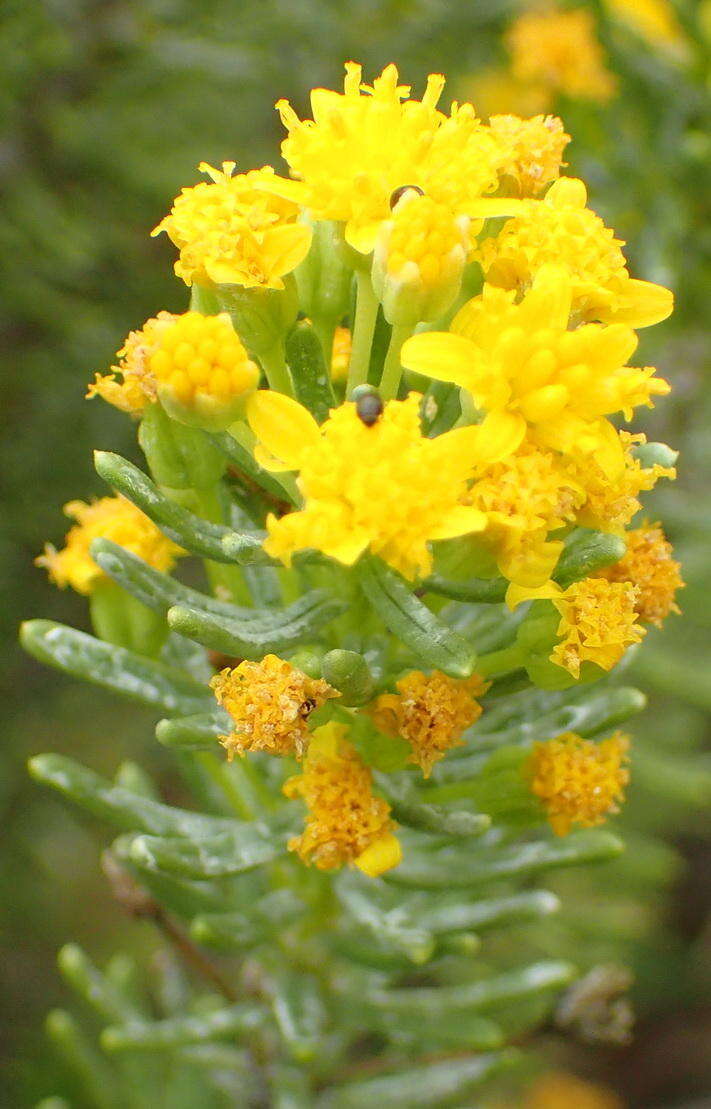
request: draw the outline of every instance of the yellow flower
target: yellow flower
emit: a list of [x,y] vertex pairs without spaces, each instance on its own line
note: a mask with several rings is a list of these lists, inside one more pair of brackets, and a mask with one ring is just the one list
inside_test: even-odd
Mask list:
[[576,321],[618,322],[636,328],[655,324],[668,317],[673,309],[673,296],[670,290],[656,284],[630,278],[621,248],[623,244],[593,211],[586,207],[587,194],[584,182],[573,178],[561,178],[551,186],[542,202],[525,201],[519,215],[507,221],[497,236],[483,241],[477,254],[488,283],[506,289],[525,291],[543,266],[550,263],[565,267],[572,281],[573,314]]
[[388,401],[380,418],[368,425],[358,417],[356,405],[349,402],[333,410],[320,428],[308,411],[292,399],[273,392],[259,391],[249,401],[248,416],[252,429],[269,455],[260,450],[258,458],[266,468],[299,470],[298,485],[305,500],[303,509],[278,518],[268,516],[265,550],[288,565],[294,552],[308,548],[316,549],[346,565],[352,565],[367,548],[410,579],[430,572],[432,563],[428,542],[481,530],[487,522],[483,513],[460,503],[466,489],[466,479],[478,457],[479,427],[460,428],[433,439],[423,438],[419,425],[420,395],[412,394],[404,401]]
[[368,255],[373,249],[381,223],[390,217],[392,195],[403,187],[415,185],[436,202],[447,206],[452,213],[482,220],[489,215],[512,213],[512,205],[500,199],[481,199],[496,189],[498,148],[487,127],[478,120],[471,105],[452,105],[449,117],[436,108],[445,81],[441,75],[430,75],[422,100],[410,99],[410,87],[399,85],[397,67],[389,64],[371,86],[361,84],[362,67],[347,62],[343,95],[323,88],[311,91],[312,120],[300,120],[286,100],[276,105],[288,133],[281,150],[296,180],[272,182],[281,195],[301,203],[315,219],[329,219],[345,222],[345,240],[357,251]]
[[103,538],[110,540],[142,559],[155,569],[166,573],[171,569],[177,557],[184,553],[155,526],[152,521],[130,502],[121,496],[101,498],[88,504],[77,500],[64,504],[63,513],[76,522],[66,535],[64,548],[59,551],[47,544],[44,553],[35,560],[37,565],[46,567],[53,582],[63,589],[68,585],[81,594],[89,595],[101,581],[107,580],[103,572],[91,557],[90,548],[94,539]]
[[587,828],[603,823],[608,815],[618,811],[617,804],[624,798],[624,787],[629,780],[627,752],[629,748],[629,738],[620,732],[598,743],[584,739],[572,732],[567,732],[552,740],[535,744],[527,770],[531,777],[531,790],[544,803],[552,829],[559,836],[567,835],[575,823]]
[[606,103],[616,91],[616,80],[606,67],[603,51],[596,37],[595,20],[589,11],[579,8],[567,11],[532,11],[520,15],[507,32],[505,41],[510,54],[512,75],[517,81],[536,83],[548,89],[552,95],[563,94],[574,99],[586,99]]
[[300,759],[309,740],[308,719],[311,713],[327,701],[341,695],[323,680],[310,678],[286,661],[268,653],[261,662],[243,661],[237,667],[224,669],[210,680],[210,685],[219,704],[223,706],[236,724],[231,732],[218,738],[227,751],[230,761],[236,753],[241,756],[246,752],[265,751],[274,755],[294,755]]
[[99,395],[123,410],[139,414],[149,401],[159,399],[171,415],[183,422],[221,429],[234,422],[242,410],[245,398],[257,387],[260,371],[249,358],[227,314],[205,316],[190,310],[181,316],[163,312],[148,321],[140,331],[131,332],[118,356],[120,361],[109,376],[97,375],[94,383],[89,387],[88,396]]
[[643,38],[653,45],[667,50],[683,59],[688,55],[688,44],[677,18],[672,4],[667,0],[605,0],[606,5],[612,15],[617,17]]
[[635,447],[643,445],[647,438],[642,434],[633,435],[623,430],[618,434],[624,461],[622,470],[613,476],[606,473],[593,456],[585,460],[585,465],[572,465],[570,469],[571,478],[584,489],[585,502],[578,516],[578,522],[583,526],[622,535],[626,527],[641,508],[638,494],[651,490],[660,478],[675,479],[677,471],[672,467],[665,467],[657,463],[650,467],[645,468],[633,452]]
[[461,735],[481,716],[482,708],[475,698],[486,692],[488,686],[479,675],[474,674],[466,680],[456,680],[436,670],[427,675],[419,671],[412,671],[396,682],[397,694],[385,693],[376,698],[370,710],[375,725],[386,734],[403,738],[413,747],[409,761],[421,767],[425,778],[429,777],[433,766],[451,748],[462,744]]
[[352,348],[352,336],[349,328],[339,326],[335,328],[331,360],[331,376],[333,381],[346,384]]
[[487,527],[480,540],[495,553],[500,573],[509,580],[523,586],[540,586],[548,580],[557,562],[563,546],[562,540],[548,540],[548,534],[575,520],[577,510],[584,500],[584,493],[579,483],[573,479],[559,457],[524,440],[518,450],[502,461],[479,471],[466,500],[487,514]]
[[374,290],[382,304],[385,317],[392,324],[410,324],[438,319],[450,307],[460,290],[463,272],[470,248],[469,229],[470,222],[467,216],[454,216],[448,207],[413,189],[407,189],[394,207],[391,217],[381,225],[374,253],[372,276]]
[[659,524],[645,525],[624,534],[628,550],[619,562],[598,572],[600,576],[611,582],[630,582],[637,590],[635,608],[640,620],[660,627],[670,612],[680,613],[675,598],[676,591],[684,586],[680,573],[680,564],[672,558],[673,549]]
[[633,368],[624,364],[638,344],[633,330],[620,324],[605,326],[591,324],[567,330],[572,307],[572,284],[566,270],[551,265],[541,268],[524,300],[516,304],[514,293],[488,286],[457,313],[449,333],[423,332],[408,339],[402,349],[402,364],[418,372],[469,389],[477,406],[487,413],[481,428],[484,445],[491,435],[504,457],[518,448],[527,432],[535,444],[579,457],[595,454],[606,473],[617,473],[623,468],[623,455],[616,430],[605,417],[621,411],[628,420],[637,405],[652,405],[652,398],[670,391],[666,381],[653,377],[654,370]]
[[308,253],[311,239],[311,229],[298,221],[299,209],[297,205],[274,194],[269,188],[275,178],[274,169],[268,167],[233,176],[235,162],[224,162],[222,172],[202,162],[198,168],[212,179],[182,190],[175,200],[171,211],[153,231],[154,236],[165,230],[181,254],[174,271],[188,285],[232,284],[248,288],[283,289],[283,276],[292,272]]
[[498,113],[507,113],[515,116],[530,117],[548,110],[552,101],[552,97],[549,89],[540,84],[516,80],[508,68],[498,67],[490,67],[482,70],[478,70],[475,75],[467,77],[461,84],[463,95],[474,104],[483,117],[490,117]]
[[551,590],[550,596],[561,617],[557,630],[559,639],[550,656],[552,662],[568,670],[574,678],[579,679],[581,665],[589,660],[607,672],[619,662],[628,647],[642,640],[646,630],[639,626],[636,608],[638,589],[629,582],[609,582],[601,578],[588,578],[573,584],[564,591]]
[[303,861],[324,870],[337,869],[345,863],[354,865],[373,878],[401,862],[401,848],[393,832],[394,826],[390,818],[390,807],[384,799],[373,794],[371,773],[347,738],[347,727],[336,722],[315,729],[304,760],[302,773],[289,779],[283,787],[284,794],[291,799],[301,796],[308,809],[304,833],[290,840],[289,849],[296,852]]
[[583,1081],[572,1074],[552,1072],[542,1076],[535,1081],[526,1098],[524,1109],[624,1109],[622,1100],[609,1088]]
[[534,197],[559,176],[564,150],[570,139],[558,117],[550,115],[538,115],[528,119],[522,119],[515,115],[491,115],[489,122],[490,130],[500,147],[500,163],[499,172],[506,185],[513,181],[517,194],[523,197]]

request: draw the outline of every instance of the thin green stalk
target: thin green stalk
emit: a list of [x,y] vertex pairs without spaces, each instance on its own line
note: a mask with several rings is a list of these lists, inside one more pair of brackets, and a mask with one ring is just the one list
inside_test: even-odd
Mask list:
[[290,373],[286,362],[283,344],[279,342],[268,350],[260,354],[260,360],[268,380],[271,389],[289,396],[294,397],[294,389]]
[[320,342],[322,347],[327,372],[330,373],[333,351],[333,345],[335,332],[337,324],[337,320],[332,318],[316,317],[312,317],[312,323],[313,327]]
[[492,677],[510,673],[522,667],[524,663],[524,653],[517,643],[507,648],[478,657],[476,669],[477,673],[484,677]]
[[406,339],[410,336],[412,329],[409,325],[395,325],[393,327],[380,385],[380,393],[383,400],[393,399],[397,396],[403,369],[400,359],[401,349]]
[[[210,587],[214,594],[220,597],[226,591],[231,599],[240,604],[250,606],[252,602],[249,590],[239,567],[227,564],[205,560],[204,565]],[[215,485],[195,490],[199,512],[207,520],[214,523],[225,523],[225,515],[220,495],[219,483]]]
[[367,382],[371,350],[379,304],[374,292],[369,272],[358,269],[356,273],[357,290],[355,318],[353,330],[352,347],[346,393],[347,399],[351,394],[353,389]]

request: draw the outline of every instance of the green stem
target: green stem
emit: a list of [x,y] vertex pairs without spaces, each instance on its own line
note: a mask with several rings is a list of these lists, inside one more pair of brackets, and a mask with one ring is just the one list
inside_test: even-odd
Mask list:
[[333,352],[333,345],[335,332],[338,321],[334,318],[316,317],[315,315],[312,319],[312,325],[321,344],[327,373],[330,377]]
[[511,646],[479,657],[476,666],[477,673],[484,677],[492,677],[513,672],[524,665],[524,653],[517,643]]
[[397,395],[403,370],[400,359],[401,349],[406,339],[410,336],[412,329],[409,325],[394,325],[393,327],[380,385],[380,393],[383,400],[394,399]]
[[356,273],[357,292],[355,318],[353,330],[352,347],[346,392],[346,397],[349,398],[354,388],[367,382],[371,350],[379,304],[374,292],[369,272],[358,269]]
[[260,354],[260,360],[268,380],[271,389],[289,396],[294,397],[294,389],[290,373],[286,362],[283,344],[279,342]]
[[[251,606],[251,596],[241,571],[237,566],[205,560],[205,569],[211,589],[217,596],[222,596],[226,590],[229,599],[246,606]],[[212,486],[195,489],[199,513],[207,520],[214,523],[226,523],[225,514],[220,494],[220,482]]]

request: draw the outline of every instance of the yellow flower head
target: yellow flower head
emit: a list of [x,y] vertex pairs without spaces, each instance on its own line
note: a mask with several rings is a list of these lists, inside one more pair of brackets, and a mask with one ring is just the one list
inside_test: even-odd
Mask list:
[[583,1081],[575,1076],[564,1072],[552,1072],[542,1076],[535,1081],[526,1098],[524,1109],[580,1109],[624,1109],[622,1100],[609,1088]]
[[321,679],[312,679],[284,660],[268,653],[261,662],[243,661],[234,669],[226,668],[211,679],[210,686],[219,704],[223,706],[232,718],[235,726],[230,733],[219,737],[231,760],[235,754],[242,756],[247,752],[265,751],[269,754],[301,758],[309,739],[308,719],[311,713],[327,701],[341,695]]
[[481,716],[482,708],[476,699],[486,692],[488,686],[479,675],[474,674],[466,680],[456,680],[436,670],[427,675],[417,670],[409,673],[396,682],[397,694],[384,693],[377,697],[370,709],[375,725],[386,734],[403,737],[410,745],[412,750],[409,761],[421,767],[425,778],[430,776],[433,765],[443,757],[450,748],[462,745],[461,735]]
[[251,427],[271,458],[262,449],[258,457],[266,468],[299,470],[298,484],[305,501],[303,510],[267,520],[268,537],[263,546],[269,554],[289,564],[294,551],[313,548],[349,566],[368,548],[409,579],[431,572],[432,558],[427,544],[433,540],[449,538],[483,529],[487,520],[481,511],[460,504],[466,489],[466,478],[477,458],[479,427],[460,428],[430,440],[422,436],[419,418],[420,395],[412,394],[404,401],[389,401],[374,425],[360,420],[355,402],[335,408],[321,428],[305,408],[282,394],[264,390],[253,395],[247,408]]
[[500,148],[500,174],[506,184],[514,183],[516,193],[523,197],[533,197],[540,193],[546,186],[559,177],[565,147],[570,141],[570,136],[565,132],[562,121],[558,117],[550,115],[537,115],[528,119],[522,119],[515,115],[491,115],[489,122],[490,129]]
[[88,392],[89,396],[99,395],[123,410],[139,414],[149,401],[160,399],[169,413],[179,420],[219,429],[232,423],[240,413],[246,396],[256,388],[259,378],[259,369],[249,358],[227,314],[205,316],[193,310],[180,316],[164,312],[148,321],[141,330],[130,334],[118,356],[120,361],[109,376],[97,375]]
[[330,723],[314,731],[303,765],[302,773],[291,778],[284,784],[283,791],[288,798],[302,797],[308,810],[304,832],[289,842],[289,849],[297,852],[302,861],[324,870],[336,869],[346,863],[354,865],[373,878],[401,862],[401,847],[393,832],[394,826],[390,818],[390,807],[384,799],[373,794],[371,773],[347,738],[347,727],[337,723]]
[[595,21],[591,12],[581,8],[566,11],[547,10],[526,12],[518,17],[506,34],[506,45],[510,53],[512,74],[516,80],[542,85],[553,95],[562,94],[574,99],[586,99],[606,103],[616,91],[616,80],[606,67],[602,49],[596,37]]
[[572,311],[576,321],[620,322],[635,328],[652,325],[668,317],[673,309],[673,296],[670,290],[656,284],[630,278],[621,248],[624,244],[587,205],[587,193],[583,181],[571,178],[562,178],[552,184],[542,202],[525,201],[520,213],[506,222],[498,235],[482,242],[478,255],[488,283],[506,289],[525,291],[543,266],[550,263],[565,267],[572,279]]
[[635,608],[640,620],[660,627],[670,612],[680,613],[675,598],[676,591],[684,586],[680,573],[680,564],[672,558],[673,549],[659,524],[646,524],[641,527],[627,532],[625,538],[627,545],[626,553],[619,562],[599,572],[600,576],[611,582],[630,582],[637,590]]
[[527,118],[545,112],[549,109],[552,98],[550,91],[539,84],[517,80],[512,76],[510,68],[494,66],[477,70],[475,74],[467,77],[461,83],[462,95],[475,104],[482,117],[491,119],[496,113],[505,113],[512,116]]
[[488,414],[482,426],[484,443],[491,432],[499,444],[506,436],[510,453],[518,447],[527,431],[535,444],[577,456],[595,454],[607,472],[620,472],[624,461],[616,431],[605,417],[621,411],[628,420],[637,405],[652,405],[652,397],[668,393],[668,383],[653,376],[655,370],[624,365],[638,344],[633,330],[621,324],[606,326],[591,324],[568,330],[572,306],[572,283],[565,269],[550,265],[542,268],[524,299],[517,304],[514,293],[487,285],[481,295],[468,302],[455,317],[449,333],[425,332],[409,338],[402,348],[402,364],[428,376],[454,383],[469,390],[476,404]]
[[571,465],[571,476],[584,490],[585,502],[578,516],[578,522],[584,526],[621,535],[640,508],[639,493],[651,490],[660,478],[675,479],[677,471],[672,467],[665,467],[657,463],[645,468],[633,452],[635,447],[642,445],[647,441],[643,434],[634,435],[622,430],[618,435],[623,454],[623,468],[612,476],[604,471],[593,455],[586,459],[584,465]]
[[625,23],[635,32],[654,46],[674,54],[682,61],[688,54],[688,44],[670,0],[604,0],[611,14]]
[[568,670],[573,677],[579,678],[581,665],[588,660],[606,671],[611,670],[619,661],[628,647],[638,642],[644,637],[645,629],[639,626],[636,608],[638,589],[629,582],[609,582],[602,578],[588,578],[573,584],[564,591],[550,596],[561,617],[557,632],[559,639],[550,656],[551,661]]
[[435,202],[445,205],[452,213],[477,219],[512,211],[502,200],[481,199],[496,188],[498,148],[487,127],[478,120],[471,105],[452,105],[449,117],[436,108],[445,81],[441,75],[430,75],[421,101],[410,98],[410,86],[399,85],[397,67],[389,64],[371,86],[362,85],[362,66],[347,62],[343,95],[327,89],[314,89],[311,94],[312,120],[300,120],[286,100],[276,104],[288,133],[281,150],[296,180],[277,183],[280,193],[306,206],[313,218],[345,222],[345,240],[356,250],[365,254],[372,252],[380,225],[390,217],[392,196],[405,186],[416,185]]
[[175,273],[188,285],[232,284],[248,288],[283,289],[283,276],[294,270],[308,253],[311,237],[311,229],[298,221],[299,209],[292,201],[276,196],[270,187],[275,179],[274,169],[268,167],[233,176],[235,162],[224,162],[222,172],[202,162],[198,168],[212,179],[182,190],[169,213],[153,231],[154,236],[165,230],[181,254],[175,265]]
[[44,553],[36,559],[36,564],[47,568],[51,580],[62,589],[68,585],[81,594],[89,595],[100,582],[108,579],[91,557],[90,546],[95,539],[102,538],[110,540],[143,560],[156,570],[166,572],[171,569],[177,557],[185,553],[170,540],[136,507],[122,496],[103,497],[90,503],[71,501],[64,505],[63,512],[76,522],[66,535],[64,548],[58,551],[51,545],[46,545]]
[[527,769],[530,774],[532,792],[544,803],[553,832],[560,836],[568,835],[573,824],[590,827],[603,823],[608,815],[618,811],[617,803],[623,800],[625,786],[629,780],[627,752],[629,748],[629,738],[620,732],[598,743],[584,739],[571,731],[549,741],[536,743]]
[[558,560],[563,544],[561,540],[548,540],[548,534],[575,520],[577,511],[585,496],[580,484],[570,476],[569,469],[556,454],[524,440],[519,449],[503,460],[481,470],[467,497],[467,501],[487,514],[487,527],[481,539],[495,554],[500,572],[509,580],[523,586],[540,586],[548,580]]
[[333,381],[346,384],[352,348],[352,336],[349,328],[339,326],[335,329],[331,360],[331,376]]

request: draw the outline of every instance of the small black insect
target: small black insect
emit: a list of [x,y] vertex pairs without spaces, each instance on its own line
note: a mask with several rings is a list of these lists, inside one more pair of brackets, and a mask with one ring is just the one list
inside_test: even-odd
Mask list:
[[357,415],[366,427],[372,427],[382,415],[384,404],[378,392],[373,386],[364,385],[354,388],[351,399],[355,402]]
[[308,697],[299,707],[299,715],[304,718],[307,718],[316,707],[316,701]]
[[394,209],[398,202],[407,191],[412,190],[421,195],[425,195],[423,189],[417,185],[412,184],[410,185],[404,185],[397,188],[391,193],[389,203],[391,210]]

